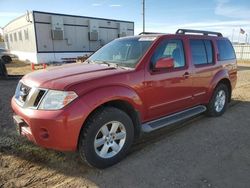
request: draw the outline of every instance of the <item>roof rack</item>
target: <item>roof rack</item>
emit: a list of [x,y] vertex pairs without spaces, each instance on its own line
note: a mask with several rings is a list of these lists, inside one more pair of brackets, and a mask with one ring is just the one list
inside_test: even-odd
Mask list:
[[217,32],[206,31],[198,30],[183,29],[178,29],[176,32],[176,34],[180,34],[193,33],[199,33],[205,35],[215,35],[219,37],[223,37],[223,35],[221,33]]
[[164,34],[164,33],[150,32],[143,32],[139,33],[139,35],[143,35],[154,34]]

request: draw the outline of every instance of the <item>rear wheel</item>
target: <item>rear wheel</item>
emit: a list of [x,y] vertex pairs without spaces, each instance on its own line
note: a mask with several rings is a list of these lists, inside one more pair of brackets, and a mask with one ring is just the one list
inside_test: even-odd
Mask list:
[[224,84],[219,84],[215,89],[212,97],[207,107],[207,114],[210,116],[221,116],[225,111],[227,107],[229,98],[229,94],[228,87]]
[[118,163],[121,159],[125,157],[129,149],[133,142],[134,134],[134,130],[133,126],[132,121],[128,115],[124,112],[118,109],[111,107],[107,107],[99,110],[92,115],[87,122],[84,127],[80,136],[79,141],[79,148],[78,146],[79,153],[82,159],[88,162],[89,164],[98,168],[105,168]]

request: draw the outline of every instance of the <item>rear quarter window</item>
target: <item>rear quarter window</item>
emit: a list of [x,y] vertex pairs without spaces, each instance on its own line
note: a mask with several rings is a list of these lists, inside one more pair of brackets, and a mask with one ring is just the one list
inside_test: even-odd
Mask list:
[[217,45],[219,54],[218,59],[219,61],[228,60],[234,59],[236,58],[234,50],[230,41],[226,40],[218,40],[216,41]]

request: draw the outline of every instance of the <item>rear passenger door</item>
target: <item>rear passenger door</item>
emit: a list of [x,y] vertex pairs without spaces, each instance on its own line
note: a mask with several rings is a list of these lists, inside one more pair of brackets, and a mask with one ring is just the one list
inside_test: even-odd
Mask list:
[[215,52],[213,42],[212,40],[204,39],[190,39],[189,43],[190,45],[191,61],[194,68],[193,71],[193,97],[195,104],[205,103],[204,102],[207,98],[208,91],[211,80],[213,75],[217,68],[213,65],[215,65],[215,60],[214,56]]

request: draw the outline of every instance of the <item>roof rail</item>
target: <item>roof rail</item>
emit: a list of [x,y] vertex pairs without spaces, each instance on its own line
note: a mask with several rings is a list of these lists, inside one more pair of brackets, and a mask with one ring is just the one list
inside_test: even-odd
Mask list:
[[198,30],[183,29],[178,29],[176,32],[176,34],[180,34],[193,33],[197,33],[205,35],[215,35],[219,37],[223,37],[223,35],[221,33],[217,32],[206,31]]
[[154,34],[164,34],[164,33],[150,32],[143,32],[139,33],[139,35],[143,35]]

